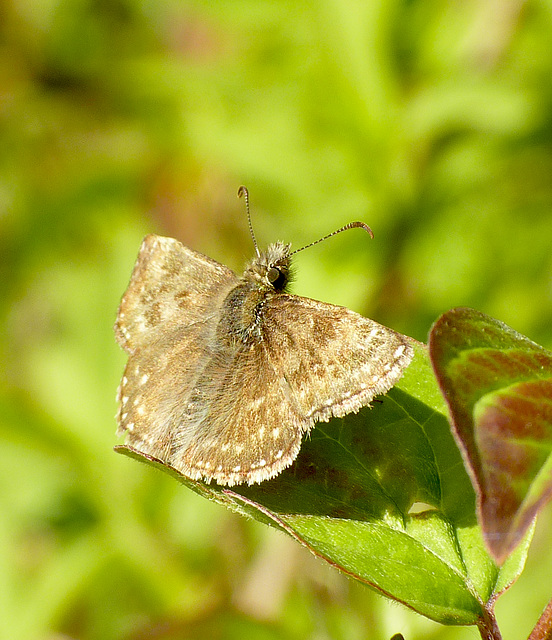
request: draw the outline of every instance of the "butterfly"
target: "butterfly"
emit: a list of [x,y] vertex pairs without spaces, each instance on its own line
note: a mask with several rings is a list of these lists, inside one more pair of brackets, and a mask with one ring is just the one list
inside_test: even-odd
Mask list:
[[[227,485],[260,483],[277,475],[296,459],[304,436],[317,422],[359,411],[377,395],[387,392],[399,379],[414,356],[410,339],[346,308],[287,293],[293,253],[289,244],[277,242],[260,252],[252,232],[256,253],[239,278],[232,270],[171,238],[149,235],[143,240],[131,279],[119,307],[115,328],[117,341],[129,356],[118,392],[118,425],[129,446],[169,464],[188,478]],[[331,234],[359,226],[372,233],[365,223],[354,222]],[[251,232],[248,192],[242,186],[238,193],[245,196]]]

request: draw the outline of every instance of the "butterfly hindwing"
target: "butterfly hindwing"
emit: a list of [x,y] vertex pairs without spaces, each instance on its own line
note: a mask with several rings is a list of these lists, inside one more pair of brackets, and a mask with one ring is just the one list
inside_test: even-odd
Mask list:
[[171,464],[192,478],[211,477],[221,484],[249,483],[258,482],[274,476],[292,463],[300,448],[302,436],[309,423],[296,413],[286,394],[281,375],[271,366],[269,355],[263,345],[256,343],[238,347],[232,355],[215,353],[207,363],[192,398],[188,398],[187,410],[180,413],[181,421],[174,433]]

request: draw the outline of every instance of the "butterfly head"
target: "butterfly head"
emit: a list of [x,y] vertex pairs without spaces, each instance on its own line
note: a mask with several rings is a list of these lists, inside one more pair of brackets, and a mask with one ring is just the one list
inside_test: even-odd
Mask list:
[[291,244],[285,244],[281,242],[277,242],[269,245],[266,250],[259,253],[247,266],[244,273],[244,279],[262,286],[264,288],[271,289],[277,292],[284,292],[290,280],[290,269],[291,265],[290,248]]
[[256,257],[248,264],[244,273],[243,279],[256,285],[267,291],[284,292],[290,280],[290,268],[292,255],[321,242],[348,229],[357,228],[363,228],[373,239],[373,233],[369,226],[362,222],[354,221],[331,233],[292,252],[290,250],[291,245],[279,242],[269,245],[266,251],[261,252],[258,247],[251,222],[248,191],[243,185],[238,188],[238,197],[244,197],[250,232],[256,252]]

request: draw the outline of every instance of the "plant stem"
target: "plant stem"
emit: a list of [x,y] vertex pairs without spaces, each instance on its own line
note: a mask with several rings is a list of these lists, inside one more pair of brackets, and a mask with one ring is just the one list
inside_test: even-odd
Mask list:
[[552,637],[552,599],[546,607],[530,635],[528,640],[550,640]]
[[497,625],[496,619],[492,610],[490,609],[486,609],[486,616],[482,619],[478,625],[478,627],[482,640],[502,640],[502,636]]

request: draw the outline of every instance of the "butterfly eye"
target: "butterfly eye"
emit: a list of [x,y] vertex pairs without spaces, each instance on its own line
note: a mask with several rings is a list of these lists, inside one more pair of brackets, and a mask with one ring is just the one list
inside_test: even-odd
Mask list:
[[285,285],[287,280],[286,276],[283,271],[276,267],[271,267],[267,273],[267,278],[271,285],[277,290],[281,290]]

